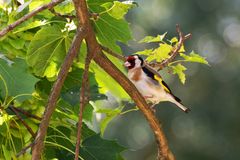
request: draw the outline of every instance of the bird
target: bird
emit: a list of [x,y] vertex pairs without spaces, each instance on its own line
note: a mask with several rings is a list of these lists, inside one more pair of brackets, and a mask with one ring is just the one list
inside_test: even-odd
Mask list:
[[161,76],[159,74],[157,75],[151,71],[147,68],[145,66],[143,58],[136,54],[132,54],[134,55],[126,56],[124,64],[128,71],[128,77],[145,99],[153,104],[151,107],[152,108],[157,104],[164,101],[168,101],[175,104],[178,107],[183,111],[187,113],[191,110],[182,104],[180,99],[173,94],[171,90],[168,86],[163,80]]

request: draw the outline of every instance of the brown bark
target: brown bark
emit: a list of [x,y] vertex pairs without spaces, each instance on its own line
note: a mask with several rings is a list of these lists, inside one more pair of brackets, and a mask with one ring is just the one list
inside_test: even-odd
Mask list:
[[43,116],[39,127],[37,135],[34,142],[32,153],[32,160],[38,160],[41,158],[41,154],[43,150],[44,146],[44,141],[47,131],[47,127],[48,129],[50,119],[52,114],[55,109],[58,98],[60,94],[61,89],[66,78],[69,70],[72,64],[74,59],[79,51],[80,47],[82,41],[85,36],[85,32],[84,28],[79,27],[77,31],[77,33],[74,39],[66,57],[61,67],[60,72],[56,81],[51,91],[47,105]]

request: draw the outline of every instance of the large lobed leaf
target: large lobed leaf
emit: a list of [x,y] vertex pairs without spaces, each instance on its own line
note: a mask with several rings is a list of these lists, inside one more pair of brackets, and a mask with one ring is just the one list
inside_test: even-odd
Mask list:
[[102,139],[99,134],[96,134],[86,139],[82,142],[82,146],[80,150],[80,155],[83,159],[90,160],[118,160],[119,155],[119,153],[126,149],[115,142],[117,141],[113,141]]
[[[6,82],[7,92],[8,92],[8,96],[15,96],[23,94],[31,94],[34,90],[34,86],[38,79],[36,78],[28,72],[27,67],[27,66],[24,60],[20,59],[14,59],[12,64],[11,65],[6,61],[2,59],[0,59],[0,74],[3,79],[0,79],[0,95],[1,97],[5,97],[6,95],[6,93],[4,85],[3,80]],[[17,98],[22,100],[26,99],[26,96],[25,96]]]
[[128,22],[124,19],[124,16],[132,6],[132,4],[125,4],[122,2],[114,2],[113,4],[113,0],[102,0],[104,1],[99,0],[95,1],[91,0],[88,0],[88,5],[90,9],[90,11],[95,13],[99,13],[99,19],[95,21],[94,22],[94,26],[96,31],[96,35],[98,39],[101,44],[108,47],[117,52],[121,52],[121,51],[120,47],[115,43],[117,42],[121,42],[125,43],[133,37],[131,37],[131,33]]
[[58,71],[63,60],[70,45],[71,39],[68,35],[67,32],[62,32],[60,27],[55,25],[56,26],[50,26],[44,27],[37,32],[34,37],[29,46],[27,53],[27,63],[33,68],[33,72],[38,76],[42,77],[46,76],[48,78],[52,78],[56,77]]

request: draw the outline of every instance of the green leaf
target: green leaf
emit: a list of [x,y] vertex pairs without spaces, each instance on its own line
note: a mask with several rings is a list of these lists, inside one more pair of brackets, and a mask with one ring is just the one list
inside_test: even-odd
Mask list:
[[0,29],[2,29],[7,25],[8,19],[8,11],[5,11],[5,10],[1,8],[1,3],[0,5]]
[[180,53],[184,53],[185,52],[185,48],[184,45],[182,45],[178,52]]
[[150,55],[153,51],[153,49],[144,49],[146,50],[136,52],[135,54],[144,55]]
[[117,158],[120,153],[121,152],[125,150],[125,148],[116,143],[116,141],[102,139],[99,134],[95,135],[94,135],[86,139],[82,142],[82,146],[80,150],[80,155],[83,159],[90,160],[117,160]]
[[25,41],[23,39],[19,38],[14,38],[16,39],[10,38],[7,39],[10,45],[16,49],[22,49],[24,47]]
[[116,1],[114,1],[114,3],[111,7],[111,8],[107,10],[109,14],[113,17],[117,19],[123,19],[125,15],[129,10],[130,9],[136,5],[133,3],[127,3]]
[[83,121],[82,126],[82,138],[83,140],[87,139],[87,138],[92,136],[96,134],[93,130],[91,130]]
[[97,113],[101,113],[105,114],[105,119],[104,117],[100,123],[101,136],[102,135],[103,135],[106,128],[110,121],[116,117],[118,115],[119,115],[124,107],[125,106],[120,106],[116,108],[113,109],[109,108],[102,108],[95,105],[93,105],[94,109],[95,112]]
[[[61,94],[61,98],[70,104],[70,105],[75,106],[79,104],[80,103],[79,99],[82,80],[83,69],[75,68],[73,68],[73,69],[68,75],[64,83],[63,88]],[[89,98],[93,101],[94,101],[102,99],[106,99],[106,96],[99,93],[98,89],[98,85],[94,75],[93,73],[89,72],[90,93],[91,97]]]
[[26,53],[22,51],[24,50],[18,49],[17,49],[11,45],[8,41],[8,39],[7,37],[4,41],[0,41],[0,50],[2,50],[2,52],[6,55],[8,56],[6,57],[12,57],[10,58],[15,57],[17,56],[18,57],[25,57],[25,55]]
[[16,33],[25,31],[31,29],[42,26],[47,24],[46,21],[43,21],[37,20],[35,21],[29,22],[27,21],[15,29],[13,33],[16,34]]
[[54,6],[54,10],[59,13],[63,15],[66,14],[71,14],[74,10],[74,6],[71,0],[66,0],[56,6],[55,8]]
[[172,44],[175,43],[179,42],[178,41],[177,37],[173,37],[170,41]]
[[[107,11],[111,11],[113,4],[114,6],[113,0],[88,0],[88,4],[89,8],[92,13],[99,13],[99,19],[94,21],[94,26],[96,34],[97,37],[99,42],[103,45],[117,52],[121,52],[121,51],[120,47],[116,44],[117,41],[125,43],[132,38],[131,36],[131,32],[129,26],[129,25],[124,19],[117,19],[114,15],[110,15]],[[116,16],[116,13],[118,18],[121,16],[119,15],[124,15],[126,14],[128,10],[124,10],[118,7],[114,7],[114,12]]]
[[105,14],[101,14],[99,19],[96,21],[94,21],[94,26],[96,31],[96,35],[100,43],[105,46],[117,52],[121,52],[121,51],[120,47],[116,44],[117,41],[125,43],[132,38],[130,30],[129,25],[125,20],[121,19],[117,19],[111,16],[107,13],[103,13]]
[[[95,13],[99,13],[103,11],[106,11],[106,8],[102,7],[105,6],[103,5],[109,2],[113,2],[115,0],[87,0],[87,2],[91,12]],[[111,3],[110,3],[111,5],[113,4]]]
[[[7,86],[8,96],[17,96],[23,94],[31,94],[34,90],[34,86],[38,79],[31,75],[27,70],[27,66],[24,60],[20,59],[14,59],[13,63],[14,64],[10,65],[5,61],[6,60],[0,59],[0,74],[3,78],[5,81]],[[1,78],[0,83],[0,90],[2,91],[0,94],[3,97],[7,96],[4,88],[3,81]],[[23,97],[19,97],[16,99],[23,100],[27,98],[26,96],[21,96]]]
[[60,27],[56,26],[51,26],[45,27],[39,30],[35,35],[29,46],[27,53],[27,63],[33,68],[33,72],[38,76],[42,77],[46,76],[48,78],[52,78],[54,79],[57,75],[57,73],[65,57],[67,50],[68,50],[71,39],[68,35],[68,33],[62,32]]
[[141,43],[145,43],[158,42],[162,42],[165,37],[167,33],[166,31],[165,33],[161,35],[157,35],[156,37],[151,36],[147,36],[138,42]]
[[109,92],[118,98],[122,100],[125,99],[125,100],[130,98],[129,97],[128,95],[122,87],[110,76],[102,69],[98,66],[96,64],[92,64],[96,79],[97,82],[100,90],[100,94],[101,93],[105,94],[103,93]]
[[88,122],[92,122],[93,113],[93,109],[92,105],[88,104],[84,107],[83,116],[83,120]]
[[148,56],[146,60],[149,62],[155,60],[159,62],[163,61],[164,60],[169,57],[169,53],[171,52],[172,48],[172,46],[165,43],[164,44],[160,44],[160,46],[153,51],[151,55]]
[[180,64],[175,65],[177,66],[171,66],[171,67],[173,70],[173,74],[177,74],[181,82],[184,84],[186,79],[185,74],[183,71],[187,70],[187,68]]
[[11,155],[11,151],[9,151],[4,145],[0,146],[2,147],[2,150],[4,155],[4,159],[7,160],[11,160],[12,156]]
[[181,53],[180,52],[180,56],[184,58],[186,61],[191,62],[195,62],[205,64],[209,65],[208,64],[208,63],[205,57],[201,57],[198,53],[197,55],[193,50],[189,55],[189,56],[185,54]]

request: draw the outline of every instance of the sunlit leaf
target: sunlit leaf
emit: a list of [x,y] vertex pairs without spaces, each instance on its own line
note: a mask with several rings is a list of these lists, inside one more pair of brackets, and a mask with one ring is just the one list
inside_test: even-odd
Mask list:
[[[111,77],[102,69],[96,65],[94,63],[94,65],[93,69],[95,74],[96,80],[99,86],[100,91],[101,93],[105,93],[109,92],[118,98],[123,99],[129,99],[129,97],[128,95],[122,87]],[[109,85],[110,84],[112,85]]]
[[99,13],[107,10],[106,9],[104,6],[104,4],[109,3],[110,1],[110,5],[114,5],[113,4],[112,2],[115,0],[87,0],[88,5],[91,11],[91,12],[95,13]]
[[144,49],[146,50],[136,52],[135,54],[144,55],[150,55],[153,51],[153,49]]
[[150,62],[154,60],[158,61],[159,62],[160,62],[169,57],[169,53],[171,52],[172,48],[172,46],[165,43],[163,44],[159,44],[161,45],[157,48],[153,50],[152,54],[148,56],[146,60]]
[[184,45],[182,45],[179,50],[178,52],[180,53],[184,53],[185,52],[185,48]]
[[139,43],[145,43],[158,42],[162,42],[167,33],[166,31],[165,33],[161,35],[157,35],[156,37],[151,36],[147,36],[141,40],[140,39]]
[[108,9],[108,13],[112,16],[117,19],[122,19],[124,16],[128,11],[130,9],[136,5],[132,3],[125,3],[117,1],[114,1],[114,4],[110,7],[112,8]]
[[64,1],[55,7],[54,8],[55,11],[59,13],[64,15],[65,14],[71,14],[74,10],[75,9],[73,4],[71,0],[66,0]]
[[15,34],[16,33],[25,31],[31,29],[41,26],[45,25],[46,23],[47,25],[46,21],[45,21],[35,20],[37,21],[27,22],[26,22],[21,25],[15,29],[13,33]]
[[4,155],[4,159],[7,160],[11,160],[12,156],[11,155],[11,151],[7,149],[4,145],[1,145],[2,150]]
[[27,54],[27,61],[29,65],[33,68],[33,72],[38,76],[44,77],[45,76],[48,78],[54,78],[50,76],[55,76],[57,75],[52,73],[52,71],[56,73],[64,59],[70,43],[66,43],[66,41],[71,41],[71,39],[67,34],[67,33],[62,32],[60,27],[56,26],[48,26],[50,27],[45,27],[38,31],[35,35],[29,46]]
[[177,37],[173,37],[170,41],[172,44],[178,42],[178,41]]
[[203,57],[198,54],[197,54],[193,51],[188,55],[180,53],[181,58],[182,57],[187,61],[192,62],[196,62],[206,64],[208,65],[208,63],[205,57]]
[[103,135],[106,128],[110,121],[116,117],[118,115],[119,115],[124,107],[125,106],[120,106],[116,108],[112,109],[113,108],[105,108],[99,107],[95,105],[93,105],[94,107],[94,111],[97,113],[101,113],[105,115],[105,116],[100,123],[101,136],[102,135]]
[[173,70],[173,74],[177,74],[180,80],[184,85],[186,78],[184,71],[188,69],[181,64],[177,64],[176,66],[171,66],[171,67]]

